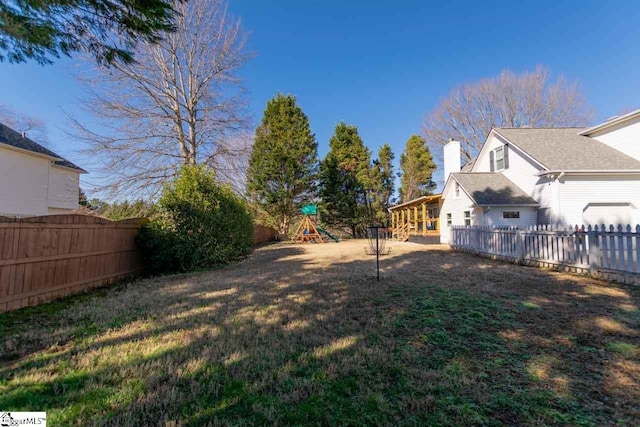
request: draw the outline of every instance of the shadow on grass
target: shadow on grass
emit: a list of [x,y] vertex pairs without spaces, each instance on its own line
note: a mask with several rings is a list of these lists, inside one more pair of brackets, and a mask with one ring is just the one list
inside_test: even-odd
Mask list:
[[[637,422],[640,381],[638,364],[639,292],[635,289],[443,251],[398,252],[382,259],[383,281],[375,282],[372,259],[315,259],[301,246],[276,245],[259,249],[249,260],[217,271],[147,280],[78,300],[73,299],[53,310],[28,310],[3,320],[3,348],[22,355],[21,359],[0,365],[0,409],[49,411],[51,423],[149,425],[176,422],[199,426],[214,421],[223,424],[540,424],[600,424]],[[37,318],[37,326],[24,327]]]

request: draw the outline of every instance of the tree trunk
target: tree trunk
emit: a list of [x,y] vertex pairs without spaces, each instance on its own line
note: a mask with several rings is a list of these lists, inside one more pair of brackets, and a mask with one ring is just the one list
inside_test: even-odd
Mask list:
[[279,227],[279,232],[284,235],[287,235],[289,230],[290,224],[290,218],[288,214],[282,214]]

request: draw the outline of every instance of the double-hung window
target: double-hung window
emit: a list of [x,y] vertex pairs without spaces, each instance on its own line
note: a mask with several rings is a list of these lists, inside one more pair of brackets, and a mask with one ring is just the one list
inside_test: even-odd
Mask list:
[[505,169],[504,158],[504,148],[505,147],[501,146],[495,149],[495,158],[496,170],[499,171]]
[[467,226],[471,226],[471,211],[464,211],[464,225]]

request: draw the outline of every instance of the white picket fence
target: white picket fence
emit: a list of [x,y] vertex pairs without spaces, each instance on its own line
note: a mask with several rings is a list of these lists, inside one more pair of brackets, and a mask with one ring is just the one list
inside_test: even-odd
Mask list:
[[451,228],[450,243],[453,249],[472,252],[501,258],[528,265],[538,265],[591,274],[592,276],[640,284],[640,224],[633,229],[630,225],[606,226],[578,226],[559,228],[546,225],[537,225],[525,229],[482,226],[465,227],[456,225]]

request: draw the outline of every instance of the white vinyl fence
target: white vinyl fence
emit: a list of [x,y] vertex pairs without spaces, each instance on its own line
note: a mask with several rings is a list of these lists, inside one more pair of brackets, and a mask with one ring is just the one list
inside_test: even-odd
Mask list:
[[524,229],[483,226],[452,226],[450,240],[452,249],[473,252],[528,265],[535,265],[588,274],[605,279],[640,284],[640,224],[633,229],[630,225],[622,226],[578,226],[563,228],[555,228],[545,225],[539,225]]

